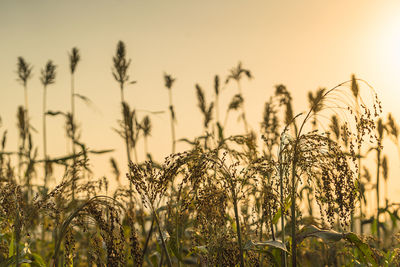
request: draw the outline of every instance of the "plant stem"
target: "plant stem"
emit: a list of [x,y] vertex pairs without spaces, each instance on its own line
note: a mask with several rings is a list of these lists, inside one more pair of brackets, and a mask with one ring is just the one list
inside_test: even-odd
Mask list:
[[[244,125],[245,131],[245,132],[247,135],[249,131],[248,130],[248,125],[245,112],[244,101],[243,102],[241,106],[242,112],[242,117]],[[240,83],[241,82],[237,81],[238,90],[241,97],[243,97],[243,96]]]
[[76,172],[76,161],[75,154],[76,156],[75,145],[75,124],[74,126],[75,120],[75,109],[74,96],[75,92],[74,79],[74,75],[75,74],[71,73],[71,129],[72,139],[71,137],[72,145],[73,160],[72,173],[72,200],[75,200]]
[[238,208],[237,197],[234,188],[232,188],[233,197],[233,201],[235,216],[236,224],[238,239],[238,243],[240,251],[240,266],[243,267],[244,267],[243,249],[242,246],[241,227],[240,228],[239,215]]
[[142,254],[142,261],[143,263],[144,259],[148,246],[153,230],[154,223],[155,221],[154,216],[153,216],[150,228],[146,239]]
[[47,87],[45,84],[43,94],[43,111],[42,109],[43,115],[43,139],[44,165],[44,187],[47,188],[47,180],[48,176],[47,167],[47,142],[46,123],[46,111],[47,107],[46,106],[46,101]]
[[175,118],[173,107],[172,99],[172,95],[171,88],[168,89],[169,95],[169,106],[171,119],[170,121],[171,125],[171,129],[172,145],[172,153],[175,153],[176,145],[176,136],[174,123],[175,119],[174,116]]
[[18,267],[20,266],[19,262],[20,254],[19,248],[20,236],[20,228],[21,224],[20,217],[20,211],[19,203],[17,197],[17,192],[14,193],[16,193],[15,198],[16,196],[17,209],[15,222],[14,226],[15,240],[16,258],[16,267]]
[[[283,192],[283,173],[282,160],[281,153],[279,153],[279,165],[280,191],[281,211],[281,232],[282,238],[281,236],[282,242],[284,245],[285,243],[285,206]],[[286,267],[287,263],[286,262],[286,252],[282,250],[281,255],[282,259],[281,259],[283,267]]]
[[381,150],[378,146],[377,151],[377,174],[376,187],[377,205],[377,219],[376,217],[377,223],[377,235],[378,241],[380,240],[380,236],[379,221],[380,210],[379,209],[380,191],[379,193],[380,186],[379,188],[380,180],[380,176],[381,158]]
[[[360,189],[360,194],[359,198],[360,204],[360,233],[362,236],[363,232],[363,226],[362,221],[363,217],[362,202],[362,196],[361,191]],[[359,149],[358,158],[358,176],[359,186],[361,189],[361,153]]]
[[144,145],[145,159],[147,159],[149,154],[148,149],[148,139],[147,135],[144,135]]
[[297,139],[294,146],[294,156],[292,166],[292,175],[291,202],[291,221],[292,219],[291,226],[292,246],[292,267],[296,267],[297,266],[296,257],[296,249],[297,245],[296,238],[296,180],[295,182],[296,175],[295,175],[297,159],[297,155],[296,151],[297,147]]
[[158,216],[154,208],[155,207],[150,207],[152,208],[153,216],[155,220],[158,230],[162,244],[167,260],[167,263],[169,267],[172,267],[172,263],[167,249],[163,235],[161,231],[161,228],[159,222]]

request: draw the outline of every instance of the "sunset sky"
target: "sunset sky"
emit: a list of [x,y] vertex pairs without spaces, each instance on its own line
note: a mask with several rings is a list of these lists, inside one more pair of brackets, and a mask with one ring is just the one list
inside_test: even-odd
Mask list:
[[[95,176],[110,175],[109,156],[115,157],[124,173],[126,164],[123,142],[113,130],[120,116],[119,89],[111,74],[112,59],[119,39],[126,43],[128,56],[133,60],[128,74],[138,83],[126,89],[126,100],[139,111],[139,116],[146,115],[142,110],[168,111],[168,91],[164,88],[163,72],[178,78],[172,90],[177,119],[177,138],[192,137],[201,134],[202,120],[197,104],[194,85],[198,82],[206,91],[207,102],[213,98],[213,78],[216,73],[224,78],[239,61],[254,74],[254,79],[243,83],[247,115],[254,129],[258,129],[262,116],[263,103],[273,94],[275,85],[284,83],[293,94],[296,113],[307,109],[307,92],[322,87],[330,88],[349,79],[352,73],[370,83],[376,90],[383,104],[384,114],[391,111],[400,122],[400,1],[370,1],[366,0],[348,1],[293,0],[271,1],[205,0],[201,1],[77,0],[63,1],[39,0],[0,0],[0,115],[2,119],[1,133],[7,128],[9,137],[7,150],[17,150],[16,110],[23,102],[23,88],[16,80],[17,57],[22,56],[34,66],[34,76],[28,84],[31,122],[38,132],[33,135],[41,156],[42,150],[41,126],[42,86],[39,81],[40,72],[49,58],[57,65],[56,83],[48,88],[48,110],[70,110],[70,79],[67,53],[75,46],[80,49],[82,59],[76,70],[76,92],[93,100],[91,108],[77,100],[77,119],[82,127],[82,140],[92,149],[115,148],[116,153],[91,157]],[[169,113],[152,116],[153,132],[148,145],[155,158],[160,161],[171,152],[170,140]],[[51,156],[65,155],[67,149],[62,118],[49,117],[48,122],[48,149]],[[384,152],[389,155],[390,168],[389,189],[393,200],[400,201],[400,167],[398,155],[391,142],[387,142]],[[225,99],[221,104],[222,112],[237,88],[229,85],[222,93]],[[231,117],[227,130],[235,132],[236,115]],[[145,159],[141,142],[138,147],[139,159]],[[178,143],[178,150],[183,150],[186,146]]]

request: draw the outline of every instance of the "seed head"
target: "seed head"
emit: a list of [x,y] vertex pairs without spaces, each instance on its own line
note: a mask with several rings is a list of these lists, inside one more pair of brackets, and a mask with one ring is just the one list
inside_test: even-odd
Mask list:
[[25,87],[27,83],[27,82],[32,76],[32,68],[34,68],[21,57],[18,57],[17,69],[18,79]]
[[71,53],[69,54],[70,64],[70,69],[72,74],[74,74],[75,71],[78,63],[80,60],[80,54],[78,48],[74,47],[73,46]]
[[43,85],[46,86],[54,83],[55,82],[56,72],[56,67],[50,59],[45,66],[45,68],[41,70],[41,77],[40,79]]

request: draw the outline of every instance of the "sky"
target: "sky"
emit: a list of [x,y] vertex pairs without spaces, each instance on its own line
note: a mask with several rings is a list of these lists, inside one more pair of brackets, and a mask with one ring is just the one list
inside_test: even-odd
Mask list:
[[[91,157],[91,162],[95,176],[110,175],[109,157],[115,156],[123,173],[126,165],[123,142],[114,131],[120,116],[120,89],[111,74],[112,58],[119,40],[125,41],[128,57],[133,60],[128,73],[137,83],[126,88],[126,100],[139,111],[139,116],[146,115],[145,110],[166,112],[151,117],[154,129],[148,146],[155,159],[160,161],[171,152],[168,106],[168,91],[164,88],[163,74],[167,73],[177,78],[173,88],[173,99],[178,123],[176,129],[178,138],[197,136],[202,132],[201,114],[197,106],[194,84],[199,83],[206,91],[207,102],[213,98],[213,77],[217,74],[224,78],[239,61],[252,72],[254,79],[243,82],[247,116],[251,124],[257,129],[261,120],[263,105],[273,93],[275,84],[284,84],[293,93],[296,113],[307,110],[307,92],[322,87],[330,88],[349,79],[352,74],[369,82],[375,89],[383,103],[384,113],[391,112],[400,119],[400,18],[400,2],[360,0],[347,1],[293,0],[272,1],[240,0],[201,1],[175,0],[162,1],[116,0],[78,0],[62,1],[40,0],[0,0],[0,115],[2,119],[1,132],[7,129],[9,138],[7,148],[13,151],[17,146],[16,109],[24,103],[22,86],[16,81],[17,56],[22,56],[34,66],[32,79],[28,83],[31,124],[38,130],[33,137],[42,154],[41,131],[42,86],[39,81],[40,71],[50,58],[57,66],[56,83],[48,88],[48,110],[70,110],[70,78],[68,60],[68,53],[74,45],[80,49],[82,59],[77,68],[75,79],[77,93],[89,97],[93,104],[89,106],[77,100],[77,120],[81,123],[82,139],[91,149],[115,149],[115,153]],[[48,122],[48,151],[51,156],[65,155],[69,150],[65,137],[63,119],[49,117]],[[389,192],[393,200],[400,201],[400,185],[397,178],[400,174],[398,153],[391,143],[387,142],[384,153],[389,154],[390,170]],[[233,86],[226,86],[221,106],[227,103],[236,90]],[[233,116],[226,127],[234,132],[238,127]],[[138,143],[139,160],[144,160],[143,143]],[[181,151],[188,147],[180,142],[177,149]]]

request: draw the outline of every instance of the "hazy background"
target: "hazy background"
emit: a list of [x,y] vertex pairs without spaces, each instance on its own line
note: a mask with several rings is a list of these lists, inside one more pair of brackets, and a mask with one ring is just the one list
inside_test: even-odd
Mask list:
[[[90,98],[94,103],[91,109],[77,99],[77,120],[82,126],[82,140],[92,149],[116,148],[112,156],[116,158],[123,173],[126,169],[124,141],[112,130],[120,116],[120,89],[111,74],[112,59],[119,39],[126,43],[128,55],[132,60],[130,75],[138,83],[126,89],[126,100],[138,110],[168,111],[168,93],[164,86],[163,73],[167,72],[178,78],[172,90],[177,119],[177,138],[197,136],[202,132],[202,118],[197,107],[194,85],[199,82],[206,91],[208,102],[213,95],[213,76],[218,73],[223,79],[239,61],[254,74],[255,79],[243,84],[248,119],[257,130],[262,117],[263,103],[274,93],[274,85],[284,83],[294,96],[295,112],[301,112],[308,108],[307,92],[322,87],[330,88],[350,78],[352,73],[373,85],[383,103],[384,112],[391,112],[400,120],[400,1],[294,1],[208,1],[188,1],[166,0],[162,1],[88,0],[53,1],[37,0],[0,0],[0,115],[3,121],[2,131],[7,128],[9,135],[7,150],[16,150],[17,137],[16,118],[17,107],[23,104],[23,88],[16,80],[17,57],[21,56],[34,65],[34,77],[29,83],[29,110],[32,124],[38,131],[33,137],[42,155],[41,129],[42,87],[39,81],[40,70],[50,58],[58,65],[56,83],[48,88],[48,110],[70,111],[70,77],[67,53],[74,45],[80,49],[82,59],[76,70],[76,92]],[[168,112],[152,117],[153,133],[148,145],[155,158],[160,161],[171,152],[169,116]],[[64,155],[67,150],[63,118],[48,117],[48,153],[52,156]],[[391,143],[387,141],[384,152],[390,155],[389,191],[393,201],[400,201],[400,166],[397,152]],[[110,176],[109,154],[90,158],[96,177]],[[221,114],[225,109],[223,104],[230,100],[236,88],[229,86],[222,93],[226,99],[221,104]],[[236,115],[231,117],[227,131],[234,131],[236,119]],[[140,161],[145,158],[141,141],[138,147]],[[186,147],[182,144],[178,144],[178,151]]]

